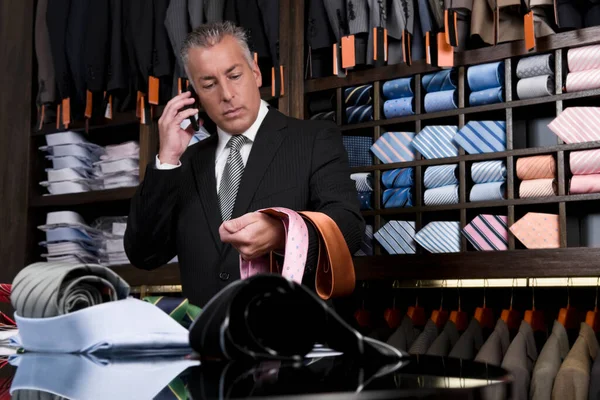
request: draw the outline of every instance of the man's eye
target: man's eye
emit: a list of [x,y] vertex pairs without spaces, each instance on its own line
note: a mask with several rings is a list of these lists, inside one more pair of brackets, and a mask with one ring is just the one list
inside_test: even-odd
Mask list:
[[213,87],[214,85],[212,82],[211,84],[205,85],[204,84],[203,89],[209,89]]
[[231,77],[230,78],[234,80],[236,80],[240,78],[241,76],[241,74],[237,74],[235,75],[231,75]]

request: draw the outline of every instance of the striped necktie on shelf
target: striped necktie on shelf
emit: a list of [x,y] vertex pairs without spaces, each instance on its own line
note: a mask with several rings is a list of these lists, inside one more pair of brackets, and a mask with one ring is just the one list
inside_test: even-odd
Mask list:
[[600,140],[600,108],[596,107],[569,107],[559,114],[548,126],[566,144],[596,141]]
[[473,163],[471,169],[471,173],[472,179],[474,183],[479,184],[491,182],[500,182],[505,180],[506,176],[506,171],[505,162],[500,160],[495,160],[493,161],[488,161]]
[[408,187],[403,188],[386,189],[383,194],[383,208],[413,207],[412,198],[412,188]]
[[372,89],[372,84],[353,87],[349,87],[344,90],[344,102],[347,107],[354,106],[366,105],[371,103],[372,99],[371,93]]
[[449,253],[460,252],[461,242],[460,237],[460,223],[455,221],[436,221],[428,224],[416,234],[415,238],[416,242],[431,253]]
[[413,141],[413,145],[425,158],[430,159],[452,157],[458,156],[458,150],[453,141],[453,139],[457,132],[457,126],[441,125],[436,126],[428,126],[421,130],[418,135],[416,135]]
[[414,173],[414,168],[404,168],[400,169],[395,169],[382,172],[382,182],[385,187],[390,189],[395,188],[412,187],[414,183],[413,179]]
[[351,179],[355,181],[356,187],[357,192],[364,192],[373,191],[372,178],[372,173],[368,172],[363,173],[355,173],[351,174]]
[[481,251],[508,250],[508,242],[507,216],[490,215],[482,214],[474,218],[463,230],[463,234],[477,250]]
[[348,124],[352,124],[369,121],[373,119],[373,105],[361,105],[359,106],[351,106],[346,108],[346,115]]
[[513,235],[517,238],[529,249],[560,248],[559,235],[559,216],[554,214],[537,213],[529,212],[509,228]]
[[364,234],[362,239],[360,249],[353,255],[358,256],[373,256],[373,225],[366,225]]
[[414,221],[394,221],[396,220],[387,222],[381,229],[374,233],[374,237],[389,254],[415,254],[416,250],[415,235],[415,225]]
[[459,183],[456,174],[456,170],[459,164],[450,164],[448,165],[433,166],[429,167],[425,170],[423,183],[427,189],[441,187],[449,185],[455,185]]
[[506,150],[506,123],[503,121],[471,121],[459,130],[457,134],[454,138],[455,142],[463,148],[468,154],[477,154],[504,151]]
[[405,162],[415,160],[415,150],[413,144],[415,134],[411,132],[386,132],[371,146],[371,150],[376,157],[386,164],[390,163]]
[[499,182],[491,182],[476,184],[472,186],[469,197],[469,201],[473,202],[478,201],[487,201],[500,200],[505,199],[506,185],[504,181]]
[[594,150],[588,150],[572,152],[570,154],[569,161],[571,173],[575,175],[579,175],[596,174],[600,173],[600,149],[596,149]]
[[458,204],[459,202],[458,185],[448,185],[446,186],[438,187],[425,190],[424,195],[424,203],[426,206]]

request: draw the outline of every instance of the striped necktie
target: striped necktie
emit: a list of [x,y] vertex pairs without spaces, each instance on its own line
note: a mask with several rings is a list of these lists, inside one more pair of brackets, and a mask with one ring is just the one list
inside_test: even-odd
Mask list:
[[500,160],[496,160],[492,161],[488,161],[473,163],[471,169],[471,174],[473,182],[477,184],[492,182],[500,182],[505,180],[506,175],[506,171],[505,162]]
[[569,107],[559,114],[548,126],[550,129],[566,143],[576,143],[596,141],[600,140],[600,108],[596,107]]
[[518,178],[522,180],[545,179],[554,178],[556,175],[556,161],[552,155],[541,155],[543,156],[538,156],[519,158],[516,164],[516,170]]
[[481,251],[508,250],[507,216],[488,215],[482,214],[474,218],[463,230],[463,234],[477,250]]
[[557,193],[556,179],[533,179],[531,180],[525,180],[521,182],[519,189],[519,198],[531,198],[546,197],[555,196]]
[[591,45],[568,50],[567,57],[569,69],[566,81],[566,91],[572,92],[590,89],[594,89],[600,87],[600,64],[598,54],[600,50],[600,45]]
[[411,187],[414,185],[413,179],[414,173],[414,168],[404,168],[400,169],[395,169],[382,172],[382,182],[385,188],[392,189],[394,188]]
[[558,215],[551,214],[537,213],[529,212],[509,228],[512,233],[529,249],[560,248],[559,237],[559,219]]
[[504,84],[504,74],[505,70],[504,65],[504,61],[499,61],[490,63],[482,64],[469,67],[467,71],[467,81],[471,92],[476,92],[494,88],[502,87]]
[[596,174],[600,173],[600,149],[593,150],[589,150],[572,152],[570,154],[570,161],[569,159],[571,173],[575,175],[579,175]]
[[415,160],[415,150],[413,144],[415,134],[411,132],[386,132],[371,146],[371,150],[376,157],[386,164],[393,163],[411,161]]
[[461,239],[460,232],[460,223],[455,221],[435,221],[428,224],[416,234],[415,239],[417,243],[431,253],[447,253],[460,252]]
[[463,148],[468,154],[476,154],[502,151],[506,151],[506,123],[503,121],[471,121],[464,126],[457,134],[454,138],[455,142]]
[[355,254],[355,256],[373,256],[373,225],[366,225],[364,234],[361,242],[361,246],[359,250]]
[[237,135],[231,137],[227,144],[230,150],[222,176],[218,192],[218,196],[221,212],[222,220],[225,221],[229,220],[233,211],[237,195],[238,188],[241,181],[244,170],[244,163],[240,151],[243,145],[250,140],[243,135]]
[[433,73],[423,75],[422,79],[422,83],[424,90],[428,93],[441,91],[452,90],[457,88],[456,77],[456,70],[451,69],[447,69]]
[[344,102],[347,107],[364,105],[371,104],[372,100],[371,92],[372,90],[372,85],[370,84],[368,85],[364,85],[353,87],[349,87],[344,90]]
[[500,200],[505,199],[506,185],[504,181],[499,182],[491,182],[476,184],[472,187],[470,193],[469,197],[469,201],[473,202],[480,201],[485,201]]
[[363,173],[354,173],[350,175],[351,179],[355,181],[356,187],[357,192],[364,192],[373,191],[372,178],[372,173],[368,172]]
[[156,306],[171,317],[180,324],[186,328],[189,328],[194,320],[201,314],[201,308],[190,304],[188,298],[182,298],[159,296],[149,296],[142,299]]
[[429,167],[425,170],[423,183],[426,189],[434,188],[451,185],[455,185],[459,183],[456,175],[456,171],[458,167],[458,164],[451,164],[447,165],[433,166]]
[[440,125],[438,126],[427,126],[414,138],[413,145],[425,158],[430,159],[450,157],[458,156],[458,150],[453,141],[453,139],[457,131],[457,126],[446,126]]
[[591,174],[589,175],[577,175],[573,176],[570,182],[570,186],[569,193],[572,194],[600,193],[600,174]]
[[438,187],[425,190],[424,197],[424,202],[426,206],[439,205],[443,205],[458,204],[459,202],[458,185],[448,185],[446,186]]
[[346,108],[346,115],[348,124],[352,124],[369,121],[373,119],[373,105],[361,105],[359,106],[351,106]]
[[415,254],[416,250],[415,235],[415,225],[414,221],[394,221],[396,220],[387,222],[381,229],[374,233],[374,237],[389,254]]
[[412,190],[409,186],[404,188],[386,189],[383,194],[383,208],[390,208],[409,207],[413,207],[412,198]]

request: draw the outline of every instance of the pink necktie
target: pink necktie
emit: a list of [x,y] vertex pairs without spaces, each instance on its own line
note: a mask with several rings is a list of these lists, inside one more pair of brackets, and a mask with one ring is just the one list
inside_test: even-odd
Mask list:
[[556,161],[552,155],[543,155],[541,156],[537,156],[521,158],[517,159],[516,168],[518,178],[522,180],[527,180],[547,178],[554,178],[556,173]]
[[559,219],[558,215],[529,212],[509,228],[514,235],[529,249],[533,249],[556,248],[560,247],[559,238]]
[[567,74],[566,85],[566,92],[575,92],[579,91],[595,89],[600,88],[600,69],[596,69],[594,70],[583,71],[577,72],[570,72]]
[[574,92],[583,90],[600,88],[600,45],[593,45],[568,50],[567,54],[569,73],[567,74],[566,85],[567,92]]
[[[308,248],[308,230],[306,224],[301,216],[294,211],[286,208],[276,207],[256,211],[265,213],[282,221],[286,234],[286,239],[283,268],[281,272],[282,276],[297,283],[301,283],[306,263]],[[242,280],[254,275],[271,272],[270,265],[270,259],[268,255],[260,258],[249,261],[243,260],[240,255],[240,273]]]
[[571,180],[570,187],[570,194],[577,194],[596,193],[600,193],[600,174],[591,174],[589,175],[574,175]]
[[477,250],[484,251],[507,250],[508,231],[507,230],[507,216],[500,216],[483,214],[476,217],[463,229],[463,233]]
[[519,190],[519,198],[527,198],[546,197],[553,196],[557,194],[557,188],[555,179],[535,179],[531,180],[526,180],[522,181]]
[[600,173],[600,149],[596,149],[594,150],[589,150],[572,152],[570,155],[570,169],[572,174],[577,175],[581,175],[596,174]]
[[566,143],[577,143],[595,141],[600,140],[600,108],[596,107],[569,107],[559,114],[548,126],[552,131]]

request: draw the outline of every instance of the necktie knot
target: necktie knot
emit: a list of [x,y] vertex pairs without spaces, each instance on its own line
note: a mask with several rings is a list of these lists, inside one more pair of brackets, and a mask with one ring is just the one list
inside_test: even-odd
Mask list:
[[227,147],[231,149],[231,150],[240,151],[241,147],[249,140],[246,136],[239,134],[241,135],[232,136],[229,140],[227,144]]

